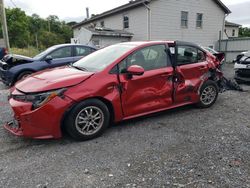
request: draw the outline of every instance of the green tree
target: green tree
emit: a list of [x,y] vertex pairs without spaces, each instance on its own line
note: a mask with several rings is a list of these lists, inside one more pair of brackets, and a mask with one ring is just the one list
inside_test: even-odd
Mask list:
[[34,14],[33,15],[28,17],[29,27],[29,31],[31,34],[31,42],[30,40],[31,44],[31,45],[36,46],[38,48],[39,48],[38,35],[39,31],[42,29],[43,21],[39,16],[40,15]]
[[47,48],[53,45],[58,44],[64,43],[64,40],[60,37],[61,36],[54,33],[47,31],[41,31],[38,37],[38,39],[40,42],[40,48],[42,49]]
[[[6,15],[9,35],[10,43],[11,47],[24,48],[30,46],[34,46],[38,49],[43,49],[51,46],[57,44],[70,42],[70,37],[71,39],[73,35],[72,27],[65,22],[59,20],[58,16],[54,15],[51,15],[46,19],[41,18],[38,14],[34,14],[31,16],[26,15],[25,12],[18,8],[11,9],[7,8],[6,11]],[[2,33],[0,26],[0,31],[2,35]]]
[[23,11],[19,8],[15,8],[11,9],[6,9],[6,17],[7,21],[8,29],[10,44],[12,46],[21,48],[26,47],[28,46],[30,38],[29,35],[28,19],[24,11]]
[[246,27],[241,27],[239,30],[239,36],[242,37],[250,37],[250,28]]

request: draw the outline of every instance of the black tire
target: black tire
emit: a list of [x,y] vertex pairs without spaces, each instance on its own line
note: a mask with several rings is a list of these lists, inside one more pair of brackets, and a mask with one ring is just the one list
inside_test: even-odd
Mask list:
[[[212,106],[216,101],[218,97],[219,89],[217,84],[215,84],[217,83],[211,80],[209,80],[205,82],[202,86],[200,90],[200,100],[198,104],[197,102],[197,106],[200,108],[208,108]],[[212,94],[213,93],[208,99],[207,97],[207,102],[205,97],[206,96],[205,92],[209,90],[211,90]]]
[[17,81],[18,81],[25,78],[33,73],[32,71],[23,71],[25,72],[21,72],[18,76],[16,80]]
[[[92,139],[97,137],[101,135],[105,130],[108,126],[110,122],[110,113],[108,107],[101,101],[97,99],[90,99],[85,101],[81,102],[73,107],[70,111],[66,117],[65,122],[65,127],[66,131],[72,138],[76,140],[81,141]],[[98,122],[98,118],[96,121],[97,116],[94,117],[93,112],[99,113],[101,118],[100,117],[99,122]],[[88,131],[92,126],[92,133],[88,133],[85,131]],[[95,129],[94,124],[94,123],[98,123],[101,125],[95,125],[99,127]],[[80,121],[79,123],[80,118],[82,121],[82,127],[80,127]],[[92,116],[90,118],[89,114],[91,112]],[[86,112],[87,109],[87,114]]]

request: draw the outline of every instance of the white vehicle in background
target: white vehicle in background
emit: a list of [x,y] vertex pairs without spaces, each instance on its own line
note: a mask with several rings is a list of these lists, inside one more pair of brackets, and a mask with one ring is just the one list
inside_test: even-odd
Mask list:
[[234,67],[235,71],[235,80],[239,83],[250,82],[250,51],[246,52],[243,52],[237,56],[235,60],[233,62],[235,63]]

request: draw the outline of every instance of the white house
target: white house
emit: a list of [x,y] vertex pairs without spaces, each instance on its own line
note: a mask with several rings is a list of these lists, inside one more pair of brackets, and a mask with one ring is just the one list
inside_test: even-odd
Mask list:
[[[126,4],[98,15],[96,15],[74,26],[73,25],[74,37],[79,39],[81,43],[89,44],[93,43],[102,47],[115,43],[132,40],[132,41],[149,40],[179,40],[197,43],[206,46],[214,47],[221,36],[223,39],[225,19],[226,15],[230,14],[230,10],[219,0],[134,0]],[[104,36],[96,34],[96,30],[110,31],[110,36]],[[125,31],[130,37],[119,36],[119,32]]]
[[237,38],[239,35],[239,29],[241,26],[241,25],[234,23],[226,21],[225,23],[225,27],[224,31],[226,35],[227,38]]

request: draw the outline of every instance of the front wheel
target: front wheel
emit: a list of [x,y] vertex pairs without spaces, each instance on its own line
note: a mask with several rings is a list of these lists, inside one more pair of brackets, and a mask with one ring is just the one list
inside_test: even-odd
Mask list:
[[209,80],[206,82],[205,82],[201,88],[200,93],[200,101],[197,105],[198,107],[205,108],[211,107],[216,101],[218,96],[219,91],[216,82]]
[[25,71],[21,73],[20,73],[17,78],[17,82],[18,81],[22,79],[25,79],[26,78],[34,72],[29,71]]
[[110,121],[110,115],[109,111],[107,107],[102,101],[95,99],[90,99],[80,103],[73,107],[73,108],[69,113],[67,117],[65,122],[66,130],[70,136],[79,141],[92,139],[101,135],[108,126]]

